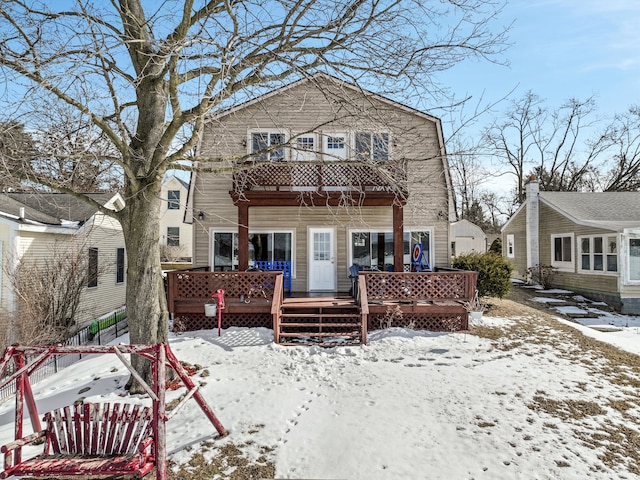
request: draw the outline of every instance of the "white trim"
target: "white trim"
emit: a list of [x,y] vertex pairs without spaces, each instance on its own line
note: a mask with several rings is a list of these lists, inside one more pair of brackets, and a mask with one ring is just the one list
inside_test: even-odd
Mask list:
[[[554,234],[550,234],[550,253],[551,265],[557,269],[562,272],[566,272],[575,273],[576,251],[576,246],[575,237],[573,232],[568,232],[566,233]],[[571,240],[571,251],[572,257],[571,261],[555,261],[555,244],[554,240],[557,238],[564,238],[569,236]]]
[[631,262],[630,247],[629,243],[632,239],[636,240],[640,240],[640,233],[630,233],[622,236],[622,243],[624,246],[625,257],[624,267],[625,271],[623,276],[625,285],[640,285],[640,279],[631,279],[630,276],[631,267],[630,262]]

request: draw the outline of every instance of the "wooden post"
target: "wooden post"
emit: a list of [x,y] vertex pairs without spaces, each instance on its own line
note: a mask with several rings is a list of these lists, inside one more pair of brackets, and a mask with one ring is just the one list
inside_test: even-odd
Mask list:
[[166,404],[165,400],[166,386],[166,353],[164,344],[156,344],[156,369],[155,373],[156,393],[158,400],[154,402],[154,419],[156,454],[156,480],[166,480],[167,476],[166,463]]
[[239,271],[244,271],[248,269],[249,265],[249,206],[247,201],[238,201],[238,267]]
[[221,437],[227,435],[227,431],[217,418],[214,413],[208,405],[196,385],[175,356],[168,345],[165,345],[163,351],[166,349],[166,356],[170,365],[181,379],[189,391],[196,389],[193,394],[193,397],[214,426]]
[[[16,414],[15,425],[15,441],[23,437],[24,402],[24,384],[26,373],[22,372],[16,379],[15,416]],[[16,354],[14,358],[16,370],[19,370],[23,368],[25,364],[24,354],[20,352]],[[14,461],[14,465],[21,463],[21,447],[19,447],[15,450]]]
[[403,263],[404,259],[403,218],[403,206],[395,203],[392,207],[393,211],[393,244],[394,272],[404,272],[404,267]]

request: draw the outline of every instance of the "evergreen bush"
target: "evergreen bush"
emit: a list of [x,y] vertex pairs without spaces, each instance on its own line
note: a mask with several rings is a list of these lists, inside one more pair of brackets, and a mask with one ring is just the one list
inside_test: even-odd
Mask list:
[[478,293],[480,297],[490,296],[502,298],[509,293],[511,286],[512,265],[502,256],[491,253],[482,254],[478,253],[470,253],[455,257],[452,263],[453,267],[458,269],[478,272],[477,287]]
[[488,254],[489,253],[493,253],[497,255],[502,255],[502,238],[498,237],[491,243]]

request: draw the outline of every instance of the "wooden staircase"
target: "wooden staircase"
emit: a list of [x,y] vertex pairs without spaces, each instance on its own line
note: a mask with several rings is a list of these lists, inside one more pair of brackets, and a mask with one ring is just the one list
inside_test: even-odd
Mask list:
[[312,298],[287,298],[283,301],[274,332],[275,342],[284,345],[315,345],[325,347],[329,347],[349,345],[358,345],[366,343],[366,327],[359,307],[350,297],[340,298],[326,297],[314,297]]

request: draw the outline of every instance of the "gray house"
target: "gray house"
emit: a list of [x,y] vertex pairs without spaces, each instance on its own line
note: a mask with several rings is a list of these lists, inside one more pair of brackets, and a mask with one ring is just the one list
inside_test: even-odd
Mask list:
[[527,268],[539,265],[551,265],[557,272],[553,279],[554,286],[571,290],[608,303],[623,313],[640,314],[640,192],[599,192],[589,193],[567,192],[540,192],[537,180],[532,177],[527,186],[526,200],[502,228],[503,254],[513,264],[514,274],[524,276]]

